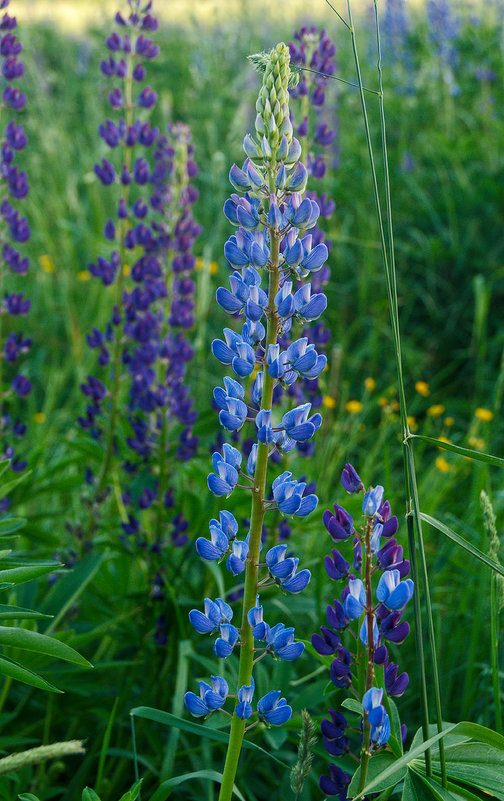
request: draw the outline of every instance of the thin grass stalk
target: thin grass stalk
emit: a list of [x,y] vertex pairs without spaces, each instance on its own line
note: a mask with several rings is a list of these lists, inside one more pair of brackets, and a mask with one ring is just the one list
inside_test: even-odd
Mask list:
[[[374,0],[377,50],[377,65],[379,85],[379,105],[386,205],[386,214],[390,261],[388,267],[390,274],[388,283],[389,291],[389,305],[391,318],[394,318],[393,328],[395,335],[394,339],[402,426],[404,435],[403,456],[408,463],[409,484],[416,527],[427,612],[427,625],[431,654],[437,725],[438,732],[442,732],[442,709],[436,645],[426,559],[423,538],[413,448],[409,435],[410,434],[407,419],[407,409],[404,389],[398,309],[393,226],[387,145],[381,58],[381,41],[377,0]],[[443,787],[446,787],[447,780],[444,742],[441,738],[439,742],[440,761]]]
[[[397,373],[401,423],[403,431],[403,454],[406,492],[408,497],[407,514],[412,511],[416,526],[419,552],[427,610],[427,625],[430,644],[438,730],[442,731],[442,719],[439,681],[427,568],[419,512],[419,507],[413,454],[410,439],[403,377],[396,283],[390,192],[390,184],[386,151],[386,134],[381,67],[381,53],[377,7],[375,2],[375,11],[377,27],[380,121],[383,148],[387,218],[388,248],[385,236],[381,210],[379,192],[368,118],[352,16],[350,0],[347,0],[348,18],[362,110],[371,171],[382,256],[384,264],[389,307],[394,346],[394,355]],[[424,662],[421,658],[421,691],[422,727],[424,734],[429,731],[427,687]],[[443,785],[446,786],[446,764],[443,744],[440,740],[440,757]],[[419,577],[415,558],[412,562],[413,581],[419,587]],[[425,751],[426,770],[430,776],[430,753]],[[390,264],[387,249],[391,255]]]

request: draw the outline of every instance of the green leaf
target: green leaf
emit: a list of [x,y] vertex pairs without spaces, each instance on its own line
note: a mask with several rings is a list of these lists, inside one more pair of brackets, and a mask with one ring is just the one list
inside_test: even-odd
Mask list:
[[16,517],[11,517],[9,518],[3,518],[0,522],[0,536],[6,535],[16,531],[21,528],[26,524],[26,520],[22,518]]
[[61,693],[62,691],[52,685],[40,676],[29,669],[24,667],[13,660],[4,657],[0,657],[0,674],[8,676],[31,686],[41,689],[53,692]]
[[413,438],[421,440],[442,449],[454,452],[465,457],[500,467],[504,467],[504,459],[493,455],[463,447],[427,436],[418,434],[409,434],[408,438]]
[[420,518],[438,530],[457,544],[466,551],[484,563],[494,571],[504,576],[504,567],[493,560],[466,540],[440,521],[424,513],[420,512]]
[[82,793],[82,797],[81,801],[101,801],[100,797],[98,796],[94,790],[88,787],[85,787]]
[[346,698],[341,704],[341,706],[357,714],[362,717],[363,715],[363,708],[361,703],[355,699],[351,698]]
[[[173,789],[186,781],[193,779],[205,779],[222,783],[222,774],[212,770],[202,770],[175,777],[163,783],[154,794],[149,801],[163,801],[170,796]],[[233,786],[233,794],[241,801],[245,801],[244,797],[234,784]]]
[[92,666],[87,660],[71,647],[57,639],[49,637],[40,633],[20,628],[0,626],[0,645],[18,648],[36,652],[80,666],[80,667],[91,668]]
[[461,722],[457,724],[447,724],[444,730],[412,748],[402,757],[388,767],[378,776],[367,783],[363,791],[354,798],[358,799],[374,790],[375,786],[381,782],[400,774],[404,766],[409,765],[426,751],[448,735],[459,735],[475,739],[504,752],[504,737],[497,733],[478,724],[467,722]]
[[[225,732],[195,723],[184,719],[167,712],[153,708],[141,706],[131,710],[129,715],[148,719],[169,726],[175,726],[185,731],[191,732],[196,734],[200,737],[204,737],[225,743],[229,743],[229,734]],[[281,765],[286,769],[291,768],[287,764],[272,754],[251,741],[243,740],[243,747],[251,750],[258,751],[267,756]]]
[[391,736],[388,743],[394,754],[399,757],[403,755],[403,746],[401,732],[401,724],[399,714],[394,700],[385,693],[384,694],[383,703],[388,712],[391,724]]
[[10,586],[14,585],[18,585],[29,581],[52,572],[63,565],[58,563],[52,562],[50,563],[42,563],[9,568],[0,571],[0,583],[8,582]]
[[33,619],[50,618],[51,616],[32,610],[20,607],[0,604],[0,619]]
[[433,779],[421,775],[413,770],[409,769],[404,784],[401,801],[456,801],[456,797],[452,793],[445,789]]
[[40,799],[31,793],[25,793],[18,795],[18,797],[19,801],[40,801]]
[[1,490],[2,498],[6,496],[20,483],[25,480],[30,476],[33,471],[29,470],[20,475],[6,483],[1,485]]
[[[374,791],[378,792],[394,786],[403,779],[407,771],[407,766],[405,765],[396,773],[393,769],[389,778],[385,778],[380,781],[380,776],[384,774],[387,769],[392,768],[396,763],[396,759],[390,751],[383,751],[370,759],[368,765],[367,782],[375,781]],[[358,792],[360,777],[360,766],[354,774],[347,792],[349,797],[353,797]]]
[[[503,784],[504,768],[504,750],[499,749],[485,743],[476,742],[466,743],[451,747],[447,755],[447,771],[450,778],[464,782],[472,788],[477,788],[493,794],[500,800],[504,801],[504,788]],[[439,769],[439,762],[433,762],[433,767],[437,772]]]
[[136,801],[139,795],[143,779],[140,779],[118,800],[121,801]]
[[72,570],[64,574],[46,596],[41,606],[42,611],[55,616],[47,628],[46,633],[55,628],[66,613],[75,603],[77,599],[94,576],[106,554],[92,552],[87,556]]

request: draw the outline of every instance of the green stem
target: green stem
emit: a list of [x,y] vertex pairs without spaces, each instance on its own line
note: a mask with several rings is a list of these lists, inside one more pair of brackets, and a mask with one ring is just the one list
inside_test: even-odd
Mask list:
[[491,636],[491,649],[493,688],[495,712],[496,731],[502,734],[502,713],[500,693],[499,668],[499,632],[498,628],[499,622],[499,612],[497,606],[498,601],[496,589],[496,582],[497,578],[494,572],[491,576],[490,612],[491,616],[490,622]]
[[[258,582],[258,567],[264,511],[264,504],[268,456],[268,444],[258,442],[257,460],[253,486],[248,558],[246,563],[242,621],[241,630],[241,642],[238,687],[249,686],[251,682],[254,653],[254,640],[247,616],[248,611],[255,606]],[[245,721],[233,714],[230,731],[230,736],[219,797],[219,801],[231,801],[232,792],[245,729]],[[277,343],[278,317],[275,301],[280,282],[279,253],[280,237],[271,230],[271,266],[269,276],[269,285],[268,304],[266,308],[267,324],[266,354],[270,345]],[[261,410],[271,410],[274,381],[265,367],[263,371],[263,388]]]
[[[113,458],[119,407],[119,395],[121,372],[122,350],[122,342],[119,332],[119,327],[116,327],[116,334],[114,344],[112,360],[113,381],[110,395],[111,399],[111,407],[105,451],[105,455],[97,485],[96,496],[100,495],[106,487],[107,481]],[[133,70],[135,47],[136,43],[133,39],[130,54],[128,54],[128,67],[126,76],[124,80],[125,112],[125,121],[127,129],[132,125],[134,104],[132,96]],[[125,239],[128,228],[128,223],[126,219],[121,219],[119,238],[119,271],[116,286],[116,306],[121,309],[125,275],[124,271],[125,263]],[[129,173],[131,165],[132,148],[124,144],[124,163]],[[129,192],[129,185],[124,185],[123,190],[123,195],[126,205],[128,204]]]
[[[365,537],[365,551],[366,555],[365,566],[366,615],[368,640],[367,647],[367,662],[365,691],[367,692],[373,685],[374,679],[374,652],[375,654],[373,631],[374,622],[373,605],[372,582],[371,576],[372,570],[371,535],[373,524],[372,519],[369,519],[366,526]],[[362,792],[366,784],[370,756],[371,734],[371,726],[368,719],[367,713],[365,713],[363,723],[363,741],[360,758],[361,771],[358,791]]]

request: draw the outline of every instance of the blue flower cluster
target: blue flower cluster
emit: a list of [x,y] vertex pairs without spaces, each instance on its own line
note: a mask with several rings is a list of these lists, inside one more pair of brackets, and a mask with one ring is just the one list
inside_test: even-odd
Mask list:
[[[268,459],[311,439],[323,421],[319,413],[311,414],[310,402],[277,415],[272,403],[274,387],[289,388],[302,378],[317,379],[328,361],[306,337],[294,338],[286,347],[281,341],[297,321],[303,323],[318,318],[328,305],[324,294],[313,290],[312,276],[323,267],[329,253],[325,244],[315,242],[310,234],[320,214],[318,203],[303,195],[308,175],[288,114],[289,50],[283,43],[271,52],[257,103],[256,140],[247,134],[243,143],[246,158],[241,167],[233,165],[228,176],[235,191],[224,205],[224,215],[236,229],[223,248],[231,271],[228,287],[220,287],[215,295],[219,305],[227,314],[244,319],[239,330],[224,328],[224,338],[213,340],[212,354],[234,374],[225,376],[222,385],[215,388],[213,397],[222,428],[234,437],[246,422],[255,424],[256,439],[247,450],[246,464],[241,450],[226,442],[212,456],[213,469],[207,480],[209,490],[217,497],[229,497],[237,487],[253,492],[250,530],[240,539],[238,522],[230,511],[224,510],[210,522],[210,538],[198,537],[195,550],[207,561],[225,561],[227,570],[234,575],[246,574],[242,629],[233,626],[229,607],[221,599],[205,601],[205,611],[191,610],[189,619],[200,633],[218,633],[214,646],[216,656],[227,658],[236,646],[242,646],[240,675],[250,675],[249,681],[238,687],[234,714],[245,721],[252,715],[253,682],[252,663],[267,656],[287,661],[297,659],[304,651],[304,643],[296,642],[294,629],[281,623],[272,626],[264,620],[258,591],[275,585],[288,594],[303,592],[310,580],[310,570],[299,568],[299,559],[289,553],[286,542],[269,548],[262,564],[258,561],[264,512],[277,509],[287,516],[305,517],[317,507],[318,500],[304,481],[296,481],[288,470],[273,479],[269,501],[266,494]],[[289,719],[293,710],[275,689],[257,702],[258,719],[278,726]],[[223,706],[225,694],[216,708],[189,691],[184,699],[191,714],[203,715]],[[252,376],[249,399],[242,380]],[[199,693],[213,700],[206,682]],[[261,653],[253,659],[252,651]],[[268,573],[259,578],[262,569]]]
[[[336,548],[324,560],[327,576],[334,581],[346,581],[340,597],[327,607],[327,626],[322,626],[320,632],[312,635],[312,645],[320,655],[333,657],[330,667],[331,679],[336,688],[351,688],[362,696],[363,718],[368,728],[369,743],[364,746],[370,750],[386,745],[391,733],[390,719],[384,704],[384,691],[371,684],[378,665],[383,670],[386,696],[399,697],[405,692],[409,681],[407,673],[398,674],[398,667],[389,658],[387,643],[401,644],[411,629],[401,617],[414,592],[413,581],[407,577],[410,570],[409,561],[403,558],[403,550],[394,537],[398,527],[397,517],[391,515],[390,504],[384,498],[384,488],[379,485],[366,491],[362,481],[352,465],[346,464],[342,473],[342,485],[349,494],[364,492],[362,504],[363,527],[355,527],[351,515],[341,506],[334,504],[334,511],[327,510],[322,518],[330,537],[339,545],[345,541],[353,540],[353,565]],[[331,756],[342,756],[350,747],[346,731],[348,724],[343,714],[330,709],[332,721],[322,721],[323,743]],[[330,764],[330,776],[322,775],[319,785],[326,795],[337,795],[344,801],[350,776],[335,765]],[[360,642],[354,672],[351,653],[342,643],[343,632],[357,620],[357,631],[353,632]],[[363,659],[366,663],[367,686],[363,689],[354,676]],[[378,570],[381,574],[374,590],[370,581]],[[403,738],[407,735],[404,726],[401,732]]]
[[[181,123],[171,124],[164,134],[147,119],[157,100],[156,91],[144,83],[147,63],[157,56],[159,48],[149,36],[159,25],[151,13],[153,3],[141,4],[139,0],[128,0],[130,16],[116,15],[117,30],[106,40],[110,56],[101,62],[101,71],[112,83],[108,101],[116,115],[99,126],[99,134],[111,152],[111,159],[104,158],[94,169],[99,180],[116,193],[117,214],[104,225],[104,238],[111,243],[111,252],[90,265],[91,273],[116,291],[110,320],[103,332],[94,327],[86,341],[98,354],[101,377],[90,375],[81,388],[88,401],[85,414],[79,418],[80,425],[96,439],[104,440],[105,456],[98,477],[89,472],[87,480],[94,488],[96,498],[106,491],[112,461],[119,458],[128,476],[135,475],[132,486],[124,492],[122,500],[128,516],[121,526],[126,537],[134,536],[144,550],[148,545],[154,562],[166,544],[165,531],[170,517],[170,542],[178,547],[186,542],[188,522],[173,510],[175,501],[170,486],[170,457],[188,461],[194,454],[198,443],[191,430],[197,417],[186,381],[187,366],[194,354],[185,333],[194,325],[195,259],[191,249],[200,230],[191,213],[198,194],[191,182],[197,172],[189,129]],[[153,544],[139,523],[150,508],[155,520],[156,540]],[[151,596],[158,600],[164,599],[162,566],[156,567]],[[120,416],[131,430],[122,444],[118,436]]]
[[[26,315],[30,308],[30,302],[17,288],[15,276],[23,277],[27,273],[29,262],[17,248],[30,238],[30,230],[27,219],[20,214],[11,201],[16,204],[26,198],[29,189],[26,171],[19,168],[15,161],[28,142],[22,125],[14,117],[25,108],[26,96],[16,85],[16,81],[24,74],[24,64],[19,58],[23,48],[15,33],[17,25],[16,18],[4,12],[0,20],[0,52],[2,59],[2,74],[6,84],[2,94],[2,107],[10,118],[4,128],[1,142],[0,165],[0,213],[3,221],[2,232],[0,275],[1,296],[0,301],[0,314],[4,319],[12,318],[7,327],[2,323],[1,329],[5,332],[5,341],[0,342],[0,431],[2,443],[1,458],[10,460],[10,468],[17,472],[23,471],[28,463],[17,454],[16,442],[24,437],[27,425],[17,416],[17,401],[30,393],[32,386],[28,376],[18,371],[17,362],[30,350],[31,338],[25,336],[16,319]],[[8,499],[0,499],[0,509],[5,510],[8,505]],[[6,9],[10,0],[0,0],[0,9]],[[9,285],[14,276],[13,291]]]

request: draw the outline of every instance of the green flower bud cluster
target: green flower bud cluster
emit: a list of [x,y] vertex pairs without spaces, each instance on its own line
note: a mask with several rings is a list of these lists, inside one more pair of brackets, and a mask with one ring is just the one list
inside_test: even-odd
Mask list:
[[289,96],[288,89],[292,82],[292,76],[290,70],[290,57],[289,48],[283,43],[279,43],[270,53],[257,58],[253,58],[258,66],[264,68],[263,81],[256,104],[257,113],[255,127],[260,138],[264,137],[268,144],[271,151],[271,160],[274,164],[279,160],[277,153],[282,138],[285,134],[288,143],[292,141],[293,131],[289,116]]

